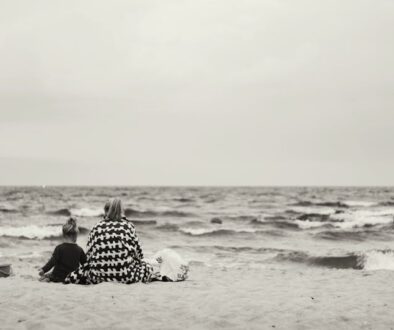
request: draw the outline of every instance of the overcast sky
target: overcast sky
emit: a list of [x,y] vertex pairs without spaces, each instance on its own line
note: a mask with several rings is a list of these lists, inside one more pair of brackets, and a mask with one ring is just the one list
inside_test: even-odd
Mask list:
[[225,0],[57,1],[3,0],[0,4],[0,184],[131,185],[394,185],[394,1],[390,0]]

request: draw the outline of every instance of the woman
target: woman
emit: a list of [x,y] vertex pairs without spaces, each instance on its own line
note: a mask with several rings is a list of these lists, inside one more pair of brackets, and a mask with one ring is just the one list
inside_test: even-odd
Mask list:
[[137,282],[150,282],[153,271],[152,265],[142,261],[143,257],[142,252],[135,229],[132,223],[123,217],[123,207],[120,199],[112,199],[107,207],[104,219],[100,221],[94,226],[89,235],[87,246],[87,262],[78,269],[67,276],[64,283],[87,284],[96,284],[109,281],[125,283],[129,284]]

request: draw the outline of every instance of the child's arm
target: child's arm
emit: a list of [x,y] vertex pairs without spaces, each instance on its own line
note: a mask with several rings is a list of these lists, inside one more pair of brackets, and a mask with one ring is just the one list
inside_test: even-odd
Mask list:
[[80,263],[80,265],[84,265],[82,264],[86,263],[87,259],[86,255],[82,248],[81,248]]
[[55,265],[57,260],[58,260],[58,248],[56,247],[49,261],[44,265],[39,273],[41,275],[45,274],[47,272],[52,269]]

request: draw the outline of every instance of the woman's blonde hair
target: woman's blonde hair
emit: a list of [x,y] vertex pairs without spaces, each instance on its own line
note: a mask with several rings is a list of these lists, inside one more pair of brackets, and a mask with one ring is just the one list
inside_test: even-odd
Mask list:
[[106,220],[121,220],[123,216],[123,208],[121,200],[118,198],[114,198],[109,201],[109,207],[105,217]]

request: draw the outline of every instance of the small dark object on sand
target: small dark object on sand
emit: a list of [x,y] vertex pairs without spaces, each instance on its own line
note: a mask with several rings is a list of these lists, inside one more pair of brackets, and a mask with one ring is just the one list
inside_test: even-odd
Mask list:
[[0,265],[0,277],[6,277],[10,276],[12,272],[11,269],[11,264],[4,264]]

